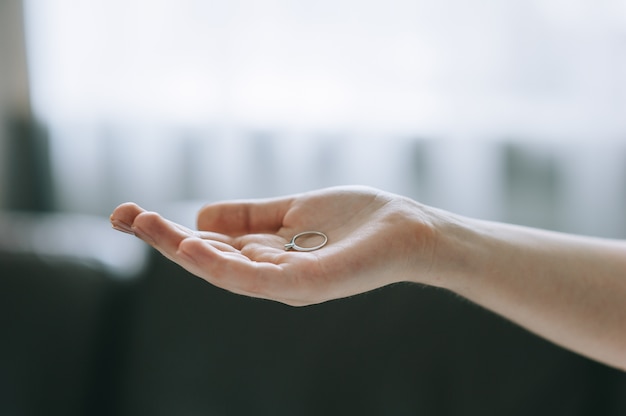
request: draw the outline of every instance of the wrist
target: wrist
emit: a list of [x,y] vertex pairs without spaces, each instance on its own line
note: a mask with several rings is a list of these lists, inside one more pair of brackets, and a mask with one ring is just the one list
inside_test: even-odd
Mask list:
[[447,289],[459,293],[464,287],[469,285],[469,278],[479,275],[485,256],[480,253],[485,245],[484,236],[481,229],[479,221],[434,208],[424,206],[420,206],[412,219],[412,232],[418,241],[415,246],[422,247],[423,255],[414,257],[416,263],[412,268],[411,281]]

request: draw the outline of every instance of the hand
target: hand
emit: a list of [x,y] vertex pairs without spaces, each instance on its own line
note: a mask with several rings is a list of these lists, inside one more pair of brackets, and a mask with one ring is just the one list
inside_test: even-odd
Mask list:
[[[625,301],[626,287],[626,242],[589,238],[466,218],[424,206],[410,199],[368,188],[334,188],[276,199],[217,203],[204,207],[198,214],[198,231],[191,230],[128,202],[116,208],[111,217],[113,228],[134,234],[189,271],[215,285],[236,293],[275,300],[292,305],[305,305],[348,296],[400,281],[413,281],[443,287],[508,318],[558,344],[618,368],[626,369]],[[284,245],[302,231],[320,231],[328,235],[328,244],[313,252],[285,251]]]
[[[199,231],[194,231],[165,219],[155,213],[146,211],[132,203],[123,204],[116,208],[111,216],[112,225],[116,229],[134,234],[189,271],[215,285],[236,293],[275,300],[292,305],[305,305],[356,294],[399,281],[410,280],[418,270],[427,271],[431,264],[435,244],[434,227],[416,217],[416,203],[403,197],[364,187],[334,188],[276,199],[228,202],[207,205],[199,211],[197,222]],[[320,249],[312,252],[285,251],[284,245],[295,235],[304,231],[320,231],[328,235],[328,243]],[[305,240],[298,240],[299,244],[305,245]]]

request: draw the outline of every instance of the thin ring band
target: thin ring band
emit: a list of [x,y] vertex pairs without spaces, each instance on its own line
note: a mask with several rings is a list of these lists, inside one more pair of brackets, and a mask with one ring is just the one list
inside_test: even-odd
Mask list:
[[[284,245],[285,250],[292,250],[304,252],[308,252],[317,250],[323,247],[328,241],[328,237],[324,233],[316,231],[306,231],[295,235],[291,240],[291,242]],[[296,240],[301,237],[306,235],[316,235],[320,236],[324,239],[322,243],[316,246],[312,247],[302,247],[296,244]]]

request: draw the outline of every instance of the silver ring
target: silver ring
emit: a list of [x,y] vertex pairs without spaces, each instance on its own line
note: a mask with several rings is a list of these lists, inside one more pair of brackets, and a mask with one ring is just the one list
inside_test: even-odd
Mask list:
[[[284,245],[285,250],[292,250],[304,252],[314,251],[319,249],[323,247],[328,241],[328,237],[324,233],[316,231],[306,231],[295,235],[291,240],[291,242]],[[301,237],[306,235],[317,235],[323,237],[323,242],[317,246],[311,247],[302,247],[296,244],[296,240]]]

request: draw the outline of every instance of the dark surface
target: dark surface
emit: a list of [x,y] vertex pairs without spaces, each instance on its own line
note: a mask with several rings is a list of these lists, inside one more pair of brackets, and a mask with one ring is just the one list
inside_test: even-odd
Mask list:
[[230,294],[194,277],[153,252],[147,270],[133,280],[119,280],[99,268],[73,260],[45,259],[34,253],[0,254],[0,415],[246,415],[253,414],[286,415],[380,414],[389,415],[618,415],[625,414],[626,377],[622,373],[563,350],[446,291],[406,284],[393,286],[352,298],[299,309]]

